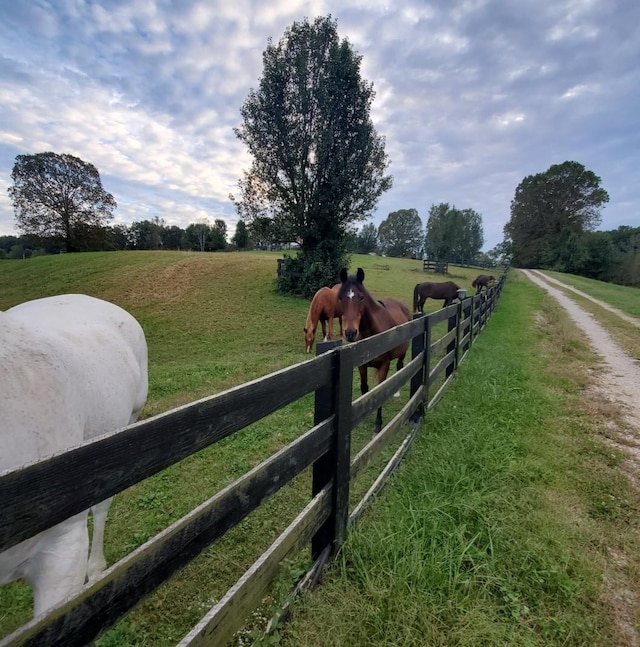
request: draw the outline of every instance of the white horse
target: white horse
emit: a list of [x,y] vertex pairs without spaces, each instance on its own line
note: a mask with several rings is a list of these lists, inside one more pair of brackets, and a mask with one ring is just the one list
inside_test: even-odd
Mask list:
[[[86,295],[70,294],[30,301],[0,313],[0,471],[19,467],[28,462],[57,453],[135,421],[146,401],[148,385],[147,364],[147,346],[142,328],[132,316],[116,305]],[[34,615],[40,615],[79,589],[88,577],[92,581],[107,567],[103,551],[104,528],[111,498],[93,507],[94,529],[90,555],[87,522],[87,510],[0,553],[0,585],[23,578],[33,586]]]

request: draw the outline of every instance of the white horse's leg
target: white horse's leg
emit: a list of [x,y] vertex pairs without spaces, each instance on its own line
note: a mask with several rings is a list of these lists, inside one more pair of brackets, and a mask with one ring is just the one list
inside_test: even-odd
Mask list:
[[97,579],[106,567],[106,561],[103,548],[104,544],[104,535],[107,517],[109,508],[112,501],[112,497],[99,503],[92,507],[93,521],[93,529],[91,547],[87,568],[87,576],[90,581]]
[[29,563],[25,577],[32,586],[34,601],[34,616],[40,615],[80,589],[85,582],[88,547],[87,512],[83,512],[43,533],[36,552]]

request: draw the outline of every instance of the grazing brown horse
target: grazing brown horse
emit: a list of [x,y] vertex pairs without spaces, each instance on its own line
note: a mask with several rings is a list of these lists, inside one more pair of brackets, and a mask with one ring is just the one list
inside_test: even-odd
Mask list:
[[480,293],[484,286],[485,290],[489,287],[489,283],[495,281],[495,277],[492,275],[483,275],[483,274],[476,277],[472,283],[472,287],[476,289],[476,294]]
[[[340,273],[341,286],[337,296],[342,308],[344,322],[344,337],[347,342],[354,342],[385,331],[396,326],[410,321],[411,313],[405,304],[393,298],[376,300],[363,285],[365,275],[362,268],[358,268],[355,276],[348,276],[346,268],[343,268]],[[361,382],[361,394],[368,393],[367,368],[372,367],[376,369],[378,384],[384,381],[388,374],[391,361],[397,359],[397,371],[403,367],[404,359],[408,346],[408,341],[397,346],[359,367]],[[374,433],[378,433],[382,428],[382,407],[377,412]]]
[[[306,352],[310,352],[313,346],[315,339],[318,322],[321,322],[323,337],[324,341],[333,339],[333,332],[334,328],[333,321],[336,316],[339,320],[341,338],[343,333],[342,316],[342,310],[340,305],[337,301],[337,294],[342,284],[338,283],[331,288],[325,287],[320,288],[315,294],[311,302],[304,330]],[[329,325],[327,333],[327,321]]]
[[416,284],[414,290],[413,307],[415,312],[424,313],[423,309],[426,299],[430,297],[434,299],[444,299],[443,307],[450,305],[454,299],[458,298],[458,294],[459,286],[455,283],[451,281],[445,282],[425,282]]

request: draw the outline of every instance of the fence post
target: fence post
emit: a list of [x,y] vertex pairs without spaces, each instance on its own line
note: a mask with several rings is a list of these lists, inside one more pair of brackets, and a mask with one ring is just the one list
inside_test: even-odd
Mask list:
[[[426,335],[425,316],[422,312],[413,315],[413,320],[423,318],[423,324],[422,333],[412,338],[412,359],[425,350],[425,339]],[[410,397],[412,397],[425,382],[426,378],[425,371],[425,363],[427,358],[425,353],[421,370],[412,377],[410,388]],[[424,399],[412,416],[412,420],[415,422],[424,416]]]
[[[332,514],[312,539],[312,558],[316,560],[328,545],[332,545],[332,551],[336,550],[346,537],[348,514],[350,462],[351,414],[353,369],[352,355],[350,346],[345,346],[334,352],[334,359],[332,385],[316,390],[314,421],[315,425],[333,414],[335,418],[332,449],[313,464],[312,487],[313,497],[333,479]],[[340,345],[342,341],[332,341],[317,344],[316,355],[335,349]]]
[[[457,365],[457,339],[458,331],[456,330],[456,337],[453,341],[449,343],[446,349],[447,354],[454,350],[456,351],[456,355],[453,363],[447,366],[445,373],[445,375],[447,378],[452,375]],[[454,329],[457,329],[458,311],[456,313],[448,318],[448,332],[450,332]]]
[[430,385],[429,381],[431,356],[431,345],[432,319],[430,315],[426,315],[425,318],[426,327],[425,334],[425,349],[424,372],[425,395],[424,399],[426,410],[429,406],[429,389]]
[[[470,350],[472,339],[472,320],[468,321],[470,318],[472,310],[472,298],[468,302],[467,306],[461,308],[461,327],[463,322],[467,321],[469,324],[469,335],[468,339],[466,343],[462,348],[462,354]],[[465,302],[461,302],[461,305]],[[467,301],[467,299],[464,300]]]

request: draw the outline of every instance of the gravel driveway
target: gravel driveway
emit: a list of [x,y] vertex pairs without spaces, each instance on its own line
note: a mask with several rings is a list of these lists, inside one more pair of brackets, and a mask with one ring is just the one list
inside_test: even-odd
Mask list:
[[639,470],[638,476],[640,479],[640,365],[631,357],[621,350],[608,333],[594,318],[591,314],[579,306],[554,285],[558,285],[596,303],[602,307],[639,327],[640,321],[615,308],[555,279],[548,277],[537,271],[520,270],[530,279],[558,301],[588,338],[592,347],[602,358],[603,363],[601,381],[606,387],[606,397],[618,405],[625,420],[629,426],[629,440],[635,448],[635,458]]

